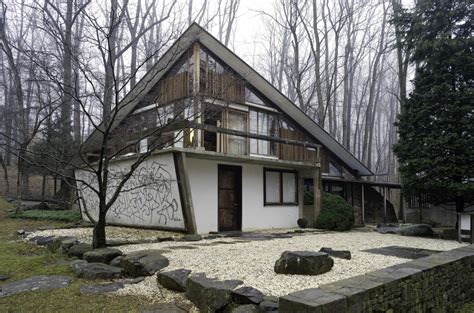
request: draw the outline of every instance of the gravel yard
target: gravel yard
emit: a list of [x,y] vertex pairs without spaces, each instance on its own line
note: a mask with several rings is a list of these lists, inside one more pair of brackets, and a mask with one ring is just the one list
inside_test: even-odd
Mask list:
[[[209,277],[220,279],[241,279],[246,285],[255,287],[268,295],[281,296],[297,290],[315,287],[323,284],[358,275],[389,266],[409,261],[408,259],[365,252],[360,250],[390,246],[399,246],[435,250],[450,250],[464,245],[453,241],[386,234],[380,234],[366,228],[345,232],[318,232],[295,235],[291,238],[281,238],[269,240],[253,240],[245,238],[228,238],[208,239],[195,242],[173,241],[127,245],[117,247],[125,253],[149,249],[164,249],[170,251],[163,254],[171,261],[166,270],[183,268],[190,269],[193,273],[204,272]],[[334,267],[327,273],[316,276],[284,275],[275,273],[273,269],[274,263],[285,250],[319,251],[320,247],[328,247],[338,250],[351,250],[352,260],[334,259]],[[118,291],[119,294],[140,295],[171,301],[182,300],[183,296],[158,287],[155,274],[138,284],[129,285]],[[149,240],[167,236],[180,237],[179,233],[150,230],[146,230],[109,226],[107,230],[108,240]],[[92,228],[74,228],[38,231],[28,236],[73,236],[83,241],[90,241],[92,234]],[[284,233],[289,230],[283,229],[258,232],[263,234]]]
[[[311,233],[291,238],[244,242],[240,239],[220,239],[201,241],[197,243],[170,242],[162,243],[133,245],[120,247],[125,253],[145,249],[166,249],[175,246],[192,246],[198,244],[210,242],[239,242],[234,244],[221,244],[210,246],[200,246],[196,249],[176,249],[164,254],[170,261],[170,265],[167,270],[183,268],[189,269],[195,272],[204,272],[209,277],[214,277],[220,279],[238,279],[243,280],[245,284],[259,289],[267,295],[281,296],[293,291],[319,286],[319,285],[358,275],[389,266],[409,261],[408,259],[363,252],[359,250],[395,245],[418,248],[437,250],[447,250],[456,248],[463,245],[453,241],[410,237],[355,230],[349,232]],[[330,247],[334,249],[343,249],[352,251],[352,260],[334,258],[335,264],[330,272],[316,276],[282,275],[274,273],[273,267],[275,262],[284,250],[301,250],[318,251],[322,247]],[[123,294],[136,294],[153,296],[162,293],[157,286],[156,277],[149,277],[140,284],[129,286],[119,292]]]
[[[140,229],[128,227],[106,226],[106,232],[107,240],[126,241],[155,240],[159,237],[179,237],[183,234],[175,232],[147,229]],[[78,227],[80,228],[56,229],[52,229],[36,231],[28,235],[26,239],[36,236],[70,236],[75,237],[82,242],[90,243],[92,240],[93,227]]]

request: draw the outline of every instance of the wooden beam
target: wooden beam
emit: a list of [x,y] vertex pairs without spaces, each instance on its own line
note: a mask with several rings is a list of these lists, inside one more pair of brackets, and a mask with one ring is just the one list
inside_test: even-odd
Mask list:
[[263,140],[291,145],[301,146],[314,149],[317,149],[321,147],[320,145],[309,142],[295,140],[289,139],[285,139],[278,137],[257,134],[241,131],[220,127],[210,125],[194,123],[192,123],[188,126],[210,132],[221,133],[230,135],[250,138]]
[[314,227],[317,220],[321,211],[322,203],[321,189],[322,187],[321,172],[320,168],[315,168],[313,171],[313,219],[314,223],[312,226]]
[[181,152],[173,152],[173,156],[175,164],[177,178],[178,184],[179,192],[185,225],[186,231],[191,234],[196,234],[197,232],[196,222],[193,205],[191,190],[189,179],[187,172],[187,161],[185,153]]
[[365,190],[363,182],[361,185],[361,200],[362,218],[362,224],[366,225],[365,224]]

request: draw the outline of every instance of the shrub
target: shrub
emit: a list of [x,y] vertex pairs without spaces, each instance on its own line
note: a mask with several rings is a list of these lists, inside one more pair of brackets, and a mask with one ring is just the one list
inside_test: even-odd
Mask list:
[[314,195],[313,191],[304,190],[304,205],[312,205],[314,202]]
[[354,223],[354,215],[352,206],[348,203],[340,196],[328,193],[322,193],[322,206],[320,214],[316,222],[315,228],[341,231],[350,230]]
[[39,220],[45,220],[58,221],[73,222],[81,220],[81,215],[79,211],[75,210],[28,210],[26,211],[21,211],[17,214],[13,213],[8,217],[13,218],[26,219]]

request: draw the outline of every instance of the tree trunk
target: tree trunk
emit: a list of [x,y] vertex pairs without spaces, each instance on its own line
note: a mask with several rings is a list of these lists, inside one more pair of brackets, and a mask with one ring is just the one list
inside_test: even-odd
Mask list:
[[100,206],[98,219],[95,224],[94,226],[93,233],[93,243],[92,245],[94,249],[107,247],[106,246],[106,231],[105,233],[106,220],[105,205],[104,203],[104,207]]

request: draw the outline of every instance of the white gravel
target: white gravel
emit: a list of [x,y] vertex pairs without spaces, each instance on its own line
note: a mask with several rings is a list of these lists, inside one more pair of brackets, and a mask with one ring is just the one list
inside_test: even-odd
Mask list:
[[[146,240],[155,240],[159,237],[180,237],[183,235],[176,232],[147,229],[140,229],[128,227],[110,226],[106,226],[106,235],[108,240],[125,240],[129,241]],[[87,243],[92,241],[93,227],[78,227],[80,228],[57,229],[40,230],[33,232],[26,237],[26,240],[36,236],[70,236],[75,237],[82,242],[86,242]]]
[[[189,269],[195,272],[204,272],[209,277],[214,277],[220,279],[240,279],[247,285],[257,288],[268,295],[281,296],[290,292],[307,288],[317,287],[321,284],[327,283],[351,277],[389,266],[409,261],[408,259],[362,252],[361,250],[394,245],[437,250],[450,250],[464,245],[454,241],[409,237],[356,230],[342,233],[307,234],[287,239],[277,239],[265,241],[252,241],[247,243],[225,244],[214,246],[201,246],[197,249],[189,250],[172,250],[168,253],[163,253],[170,259],[170,264],[165,270],[184,268]],[[350,250],[352,254],[352,260],[345,260],[334,258],[335,264],[330,272],[316,276],[284,275],[274,273],[273,267],[275,262],[284,250],[301,250],[318,251],[322,247],[330,247],[334,249]],[[156,294],[158,289],[154,276],[139,284],[130,287],[121,291],[123,293],[150,295]],[[193,245],[193,243],[173,242],[133,245],[119,247],[126,253],[146,249],[163,249],[176,245]],[[202,240],[198,243],[221,241],[233,241],[234,239]]]
[[[194,273],[203,272],[209,277],[220,279],[240,279],[247,285],[257,288],[267,295],[281,296],[297,290],[316,287],[323,284],[363,274],[374,270],[410,261],[407,259],[364,252],[360,250],[396,245],[399,246],[437,250],[449,250],[465,245],[452,241],[385,234],[380,234],[365,228],[346,232],[307,233],[301,236],[295,236],[291,238],[244,242],[239,242],[246,239],[240,238],[225,238],[192,242],[167,242],[129,245],[117,247],[125,253],[141,250],[152,249],[166,249],[173,246],[191,246],[198,245],[198,249],[177,249],[164,253],[171,263],[165,270],[184,268],[192,270]],[[335,264],[330,272],[316,276],[286,275],[276,274],[273,269],[274,264],[284,250],[297,250],[318,251],[322,247],[329,247],[342,250],[350,250],[352,254],[352,260],[345,260],[334,257]],[[160,287],[157,283],[154,275],[137,284],[127,286],[119,291],[118,294],[143,295],[166,302],[181,301],[186,301],[183,295],[172,292]],[[155,238],[159,236],[180,236],[176,233],[116,227],[107,227],[107,234],[109,239],[121,239],[134,240]],[[92,233],[92,228],[76,228],[39,231],[28,236],[74,236],[83,241],[90,241]],[[211,246],[199,246],[199,245],[219,241],[238,242],[234,244],[223,244]],[[287,232],[286,228],[279,230],[262,231],[262,233]]]

